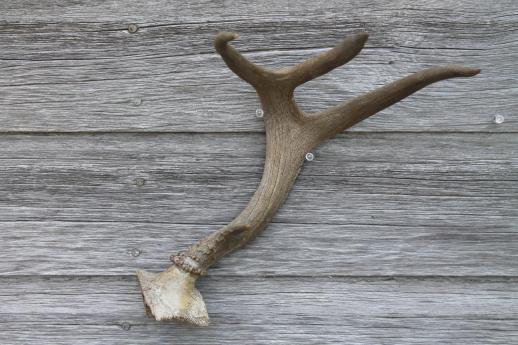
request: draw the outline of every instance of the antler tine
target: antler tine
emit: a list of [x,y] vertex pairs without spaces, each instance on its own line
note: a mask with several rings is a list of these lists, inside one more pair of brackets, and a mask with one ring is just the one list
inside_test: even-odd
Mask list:
[[239,37],[238,33],[230,32],[220,32],[215,37],[214,42],[214,46],[216,50],[221,56],[226,64],[236,75],[256,88],[261,85],[266,83],[267,80],[272,78],[274,73],[251,62],[232,46],[227,43]]
[[325,74],[338,67],[345,64],[354,58],[362,49],[368,38],[368,33],[362,32],[346,38],[339,43],[333,48],[315,56],[303,62],[288,68],[284,71],[288,76],[293,88]]
[[321,142],[332,137],[357,123],[398,102],[430,84],[446,79],[460,77],[470,77],[478,74],[481,69],[462,67],[464,66],[450,65],[449,66],[437,67],[426,69],[400,79],[362,95],[356,97],[352,100],[318,113],[313,117],[309,117],[311,126],[315,126],[320,129],[314,133],[318,133]]

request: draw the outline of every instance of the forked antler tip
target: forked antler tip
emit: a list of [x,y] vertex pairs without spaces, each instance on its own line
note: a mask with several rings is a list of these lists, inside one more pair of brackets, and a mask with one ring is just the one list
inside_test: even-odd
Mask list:
[[236,33],[234,32],[230,32],[225,31],[217,33],[214,39],[214,45],[217,51],[220,51],[228,42],[238,38],[240,36]]

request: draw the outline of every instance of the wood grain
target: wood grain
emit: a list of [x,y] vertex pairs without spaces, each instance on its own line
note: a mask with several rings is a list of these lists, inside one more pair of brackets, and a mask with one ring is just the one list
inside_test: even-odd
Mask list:
[[[263,131],[262,122],[254,116],[258,101],[252,89],[229,72],[213,50],[211,41],[215,31],[232,29],[240,32],[243,38],[236,43],[252,60],[270,67],[293,64],[332,46],[345,36],[361,30],[369,31],[371,37],[364,52],[347,66],[309,83],[298,90],[296,96],[303,109],[309,112],[320,110],[423,68],[441,64],[458,63],[482,68],[483,72],[475,79],[446,81],[428,88],[352,129],[356,131],[467,131],[508,132],[517,130],[515,110],[518,106],[515,87],[517,75],[513,62],[517,59],[518,31],[512,15],[516,10],[512,1],[500,2],[489,11],[484,1],[433,2],[417,6],[400,0],[400,8],[371,2],[328,2],[317,9],[308,1],[283,9],[269,0],[260,5],[229,1],[203,5],[181,6],[176,1],[159,3],[161,16],[142,8],[141,2],[131,2],[121,10],[120,6],[78,1],[62,8],[53,1],[44,1],[29,15],[23,9],[23,1],[0,4],[0,59],[1,63],[0,98],[2,131],[145,131],[184,132]],[[143,26],[134,34],[126,31],[129,22]],[[495,114],[504,116],[505,122],[497,126],[493,121]],[[191,16],[198,10],[198,17]]]
[[[408,0],[395,0],[389,3],[372,0],[331,0],[320,3],[308,0],[290,1],[261,0],[253,4],[244,0],[228,0],[217,3],[210,0],[201,0],[187,5],[179,0],[156,0],[152,1],[128,0],[123,4],[98,0],[88,1],[82,0],[64,3],[57,0],[42,0],[35,4],[26,0],[11,0],[0,5],[2,19],[21,24],[85,22],[92,18],[102,22],[114,22],[118,23],[137,22],[153,26],[161,26],[177,23],[181,24],[196,23],[208,24],[220,21],[235,21],[242,18],[250,21],[269,19],[274,20],[308,18],[312,19],[327,18],[331,20],[344,15],[351,21],[359,22],[374,18],[391,18],[394,24],[400,23],[403,18],[408,26],[417,21],[422,16],[444,22],[453,22],[461,21],[474,22],[482,16],[491,24],[495,21],[513,22],[516,11],[513,0],[502,0],[495,4],[482,0],[461,0],[453,2],[449,0],[416,1]],[[26,11],[29,3],[31,11]]]
[[200,287],[212,315],[212,325],[207,328],[195,328],[169,323],[158,323],[149,319],[142,313],[136,281],[132,278],[115,277],[111,278],[55,278],[1,278],[0,310],[1,340],[4,344],[21,343],[30,344],[48,341],[54,344],[71,344],[79,338],[96,345],[101,340],[114,344],[149,343],[151,338],[156,343],[191,344],[217,344],[238,343],[246,336],[246,344],[295,343],[299,344],[364,343],[391,344],[514,344],[518,319],[516,280],[472,281],[440,279],[415,280],[401,278],[383,281],[368,279],[334,279],[246,278],[210,278],[202,281]]
[[[223,259],[210,270],[210,276],[230,275],[235,276],[291,276],[295,277],[350,276],[383,276],[400,275],[427,276],[431,275],[448,276],[516,276],[518,230],[512,225],[497,227],[481,225],[415,225],[410,222],[407,226],[355,224],[349,225],[272,223],[265,232],[245,248]],[[0,238],[3,244],[0,256],[0,274],[4,276],[29,275],[109,275],[132,274],[139,268],[154,271],[168,267],[170,253],[185,248],[208,233],[218,228],[218,224],[201,224],[101,222],[75,222],[39,221],[35,222],[2,222]],[[131,254],[137,249],[137,257]]]
[[[518,209],[518,162],[515,157],[517,139],[514,134],[413,134],[409,133],[377,134],[351,133],[339,136],[316,150],[316,161],[306,163],[294,190],[268,230],[248,248],[227,258],[215,269],[213,274],[237,274],[240,270],[248,274],[345,275],[515,275]],[[5,135],[0,137],[0,191],[0,213],[4,230],[0,235],[4,246],[0,268],[1,274],[131,274],[136,267],[151,269],[166,266],[169,253],[183,248],[227,222],[246,204],[259,180],[264,153],[264,136],[260,134],[72,134],[68,135]],[[143,250],[138,258],[131,257],[128,253],[133,247]]]
[[517,336],[518,314],[516,279],[470,280],[397,278],[388,280],[337,278],[307,278],[303,279],[246,277],[238,278],[227,277],[209,278],[201,281],[200,287],[212,316],[212,325],[207,328],[195,328],[176,324],[155,322],[144,315],[136,282],[133,277],[38,278],[14,278],[1,278],[0,311],[0,341],[4,344],[33,344],[50,343],[57,344],[128,344],[139,343],[154,344],[163,343],[186,344],[242,344],[244,338],[246,344],[334,344],[338,343],[385,344],[514,344]]

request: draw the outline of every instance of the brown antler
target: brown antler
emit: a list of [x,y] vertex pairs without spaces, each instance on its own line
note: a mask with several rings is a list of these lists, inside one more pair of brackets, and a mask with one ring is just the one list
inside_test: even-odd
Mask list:
[[255,88],[260,98],[264,115],[266,135],[266,157],[263,175],[259,186],[245,209],[228,225],[204,238],[186,250],[172,256],[173,266],[157,275],[142,271],[138,275],[147,311],[158,320],[174,319],[200,325],[208,325],[208,315],[201,295],[194,285],[197,278],[205,274],[207,269],[223,256],[247,244],[269,223],[288,195],[303,163],[305,155],[318,145],[360,121],[393,104],[432,83],[448,78],[473,76],[479,73],[479,69],[451,66],[432,68],[421,71],[359,96],[350,101],[315,114],[305,114],[297,106],[293,98],[294,88],[348,62],[359,53],[368,37],[367,33],[360,33],[342,41],[334,48],[292,67],[278,70],[267,70],[252,63],[227,43],[237,37],[236,33],[222,32],[217,35],[214,42],[215,48],[232,71]]

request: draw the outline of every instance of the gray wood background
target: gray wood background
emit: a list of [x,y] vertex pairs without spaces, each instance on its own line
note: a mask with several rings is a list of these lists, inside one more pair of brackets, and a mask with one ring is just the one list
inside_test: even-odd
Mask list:
[[[368,0],[286,1],[183,1],[175,0],[103,1],[12,0],[0,2],[0,312],[0,344],[518,344],[518,11],[516,0],[372,1]],[[207,329],[152,321],[145,316],[134,272],[137,267],[159,272],[167,266],[169,253],[183,248],[233,218],[247,202],[259,180],[264,156],[263,123],[254,115],[259,103],[253,89],[233,75],[214,52],[210,40],[218,30],[237,30],[242,36],[235,44],[251,59],[267,66],[285,66],[332,47],[340,39],[361,29],[370,32],[370,41],[354,61],[298,89],[296,97],[304,111],[320,110],[419,69],[446,63],[459,63],[482,68],[480,77],[440,82],[354,127],[316,150],[316,160],[306,163],[290,197],[269,228],[248,247],[222,260],[199,284],[213,321]],[[137,33],[128,33],[128,24],[138,24]]]

